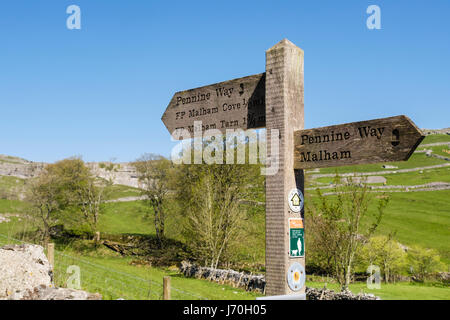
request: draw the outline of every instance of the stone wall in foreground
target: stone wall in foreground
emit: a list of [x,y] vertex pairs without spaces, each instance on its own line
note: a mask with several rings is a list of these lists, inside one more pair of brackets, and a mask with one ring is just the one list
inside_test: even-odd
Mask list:
[[[199,266],[183,260],[180,267],[180,271],[187,277],[191,277],[200,279],[204,279],[223,284],[227,284],[236,287],[242,288],[248,291],[254,291],[264,293],[266,284],[264,275],[254,275],[232,270],[215,269],[213,268]],[[374,295],[365,293],[355,294],[349,291],[336,292],[325,288],[319,289],[306,287],[306,295],[308,300],[380,300],[380,298]]]

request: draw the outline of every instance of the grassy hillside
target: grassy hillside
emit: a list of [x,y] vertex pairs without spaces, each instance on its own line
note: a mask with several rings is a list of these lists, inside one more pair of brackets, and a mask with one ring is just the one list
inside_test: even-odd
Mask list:
[[440,191],[401,193],[392,193],[390,203],[387,209],[378,233],[385,234],[396,231],[398,240],[407,246],[416,244],[426,248],[433,248],[438,250],[446,264],[450,264],[450,245],[449,241],[450,229],[450,210],[449,206],[450,190],[444,190]]
[[107,199],[111,200],[120,198],[129,197],[135,197],[140,196],[140,190],[136,188],[128,186],[120,185],[112,185],[108,190],[107,195]]
[[450,135],[444,134],[437,134],[435,135],[430,135],[426,136],[424,140],[423,139],[422,144],[427,144],[441,142],[450,142]]

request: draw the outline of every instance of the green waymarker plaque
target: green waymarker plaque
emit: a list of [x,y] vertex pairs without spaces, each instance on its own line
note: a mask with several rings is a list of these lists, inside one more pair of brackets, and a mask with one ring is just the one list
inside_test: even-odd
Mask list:
[[303,219],[299,218],[289,218],[289,235],[290,239],[289,256],[292,257],[304,257],[304,230]]

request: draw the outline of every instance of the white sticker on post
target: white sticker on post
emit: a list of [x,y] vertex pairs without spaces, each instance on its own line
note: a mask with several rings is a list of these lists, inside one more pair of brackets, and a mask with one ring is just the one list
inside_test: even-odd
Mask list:
[[295,213],[300,213],[303,207],[304,202],[304,198],[302,193],[301,190],[295,188],[291,190],[288,196],[288,201],[290,209]]

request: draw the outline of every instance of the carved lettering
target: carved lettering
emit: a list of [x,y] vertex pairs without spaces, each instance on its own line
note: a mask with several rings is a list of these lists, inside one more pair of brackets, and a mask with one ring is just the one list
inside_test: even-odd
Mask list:
[[310,144],[325,143],[332,142],[336,142],[340,141],[347,140],[350,138],[350,132],[347,131],[343,133],[331,131],[331,133],[322,135],[317,135],[313,136],[305,134],[301,135],[302,142],[301,143],[303,146],[305,143]]
[[350,159],[351,157],[351,151],[348,151],[330,152],[326,150],[320,150],[317,152],[301,152],[300,155],[300,162],[309,162],[336,160],[346,159]]
[[210,128],[217,129],[225,133],[226,128],[240,128],[245,130],[251,128],[260,128],[265,126],[265,73],[251,76],[240,78],[189,90],[175,93],[162,118],[164,123],[171,133],[177,128],[187,128],[193,124],[193,121],[201,121]]

